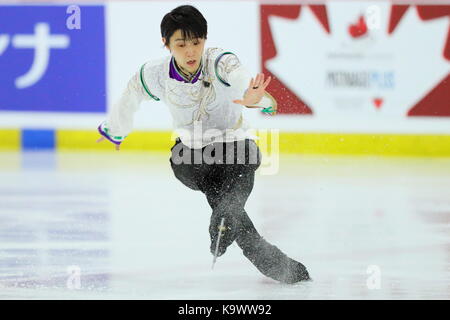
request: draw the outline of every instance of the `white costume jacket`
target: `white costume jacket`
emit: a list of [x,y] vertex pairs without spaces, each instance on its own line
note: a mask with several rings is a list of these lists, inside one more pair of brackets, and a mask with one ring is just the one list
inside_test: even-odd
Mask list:
[[[108,113],[107,120],[99,126],[99,132],[114,143],[120,144],[123,140],[132,130],[134,114],[143,100],[153,99],[157,101],[162,100],[168,107],[173,119],[173,126],[183,143],[190,148],[201,148],[213,142],[226,142],[254,138],[248,131],[249,127],[242,115],[242,105],[232,103],[236,99],[242,99],[252,77],[240,63],[236,56],[219,48],[207,48],[204,53],[202,59],[202,72],[198,81],[194,83],[186,83],[170,78],[169,71],[171,56],[145,63],[141,68],[130,80],[120,99],[116,102]],[[272,99],[265,96],[257,105],[266,108],[271,107],[276,108],[276,102]]]

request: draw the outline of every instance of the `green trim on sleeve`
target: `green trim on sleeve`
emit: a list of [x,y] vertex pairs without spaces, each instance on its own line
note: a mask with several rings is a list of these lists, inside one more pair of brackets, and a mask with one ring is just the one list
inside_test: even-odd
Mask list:
[[231,85],[222,79],[218,73],[218,71],[217,69],[220,58],[225,55],[228,54],[235,54],[231,52],[224,52],[217,57],[215,61],[215,73],[218,80],[223,84],[228,87],[232,86]]
[[109,132],[109,129],[105,127],[104,126],[104,131],[109,137],[114,139],[115,140],[120,140],[120,141],[124,140],[127,136],[111,136]]
[[152,94],[148,88],[144,80],[144,76],[143,71],[144,73],[144,68],[145,64],[143,64],[140,70],[140,79],[143,86],[148,95],[153,99],[157,101],[160,101],[160,98],[157,97]]

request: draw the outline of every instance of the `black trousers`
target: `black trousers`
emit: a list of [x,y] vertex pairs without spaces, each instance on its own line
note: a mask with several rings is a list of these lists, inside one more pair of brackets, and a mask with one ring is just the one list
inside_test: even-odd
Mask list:
[[[221,217],[225,217],[227,221],[232,221],[232,236],[228,245],[235,240],[245,256],[250,260],[261,273],[273,279],[286,283],[292,283],[309,279],[309,275],[304,265],[288,257],[276,247],[267,242],[257,231],[244,208],[247,200],[254,186],[255,172],[261,164],[261,153],[255,142],[249,139],[225,143],[220,142],[212,144],[200,149],[191,149],[184,145],[179,138],[171,150],[170,163],[176,178],[189,188],[204,193],[212,210],[210,229],[211,240],[213,241]],[[213,253],[213,244],[210,249]]]

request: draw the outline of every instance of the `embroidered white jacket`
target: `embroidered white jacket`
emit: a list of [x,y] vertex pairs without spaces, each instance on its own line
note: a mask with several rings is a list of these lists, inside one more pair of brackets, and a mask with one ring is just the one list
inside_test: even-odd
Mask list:
[[[120,99],[116,102],[108,113],[107,119],[101,126],[100,132],[107,135],[113,141],[120,141],[132,131],[134,114],[143,100],[153,99],[158,101],[162,100],[168,107],[173,119],[173,126],[183,143],[191,148],[201,148],[213,142],[227,142],[251,138],[256,139],[249,132],[250,127],[243,117],[242,112],[243,106],[233,103],[233,99],[242,99],[251,79],[251,75],[240,63],[236,55],[219,48],[207,48],[204,53],[202,60],[203,65],[200,79],[194,83],[185,83],[169,77],[170,56],[160,59],[147,62],[141,68],[130,80]],[[257,105],[266,108],[272,106],[276,109],[276,101],[265,96]]]

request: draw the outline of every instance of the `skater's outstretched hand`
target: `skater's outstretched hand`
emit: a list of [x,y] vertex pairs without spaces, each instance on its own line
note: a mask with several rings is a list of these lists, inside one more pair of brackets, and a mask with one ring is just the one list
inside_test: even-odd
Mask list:
[[105,121],[99,125],[97,129],[99,133],[101,136],[96,142],[98,143],[104,141],[102,140],[107,140],[114,144],[115,148],[118,152],[120,149],[120,145],[126,137],[127,136],[119,136],[111,135],[110,131],[106,125]]
[[237,99],[232,102],[246,106],[251,106],[256,104],[260,102],[263,97],[265,93],[265,90],[269,84],[271,80],[270,76],[264,81],[264,73],[259,73],[256,77],[251,79],[249,86],[242,100]]
[[[98,143],[104,140],[108,140],[103,136],[99,138],[96,142]],[[120,151],[120,144],[115,144],[115,149],[118,151]]]

